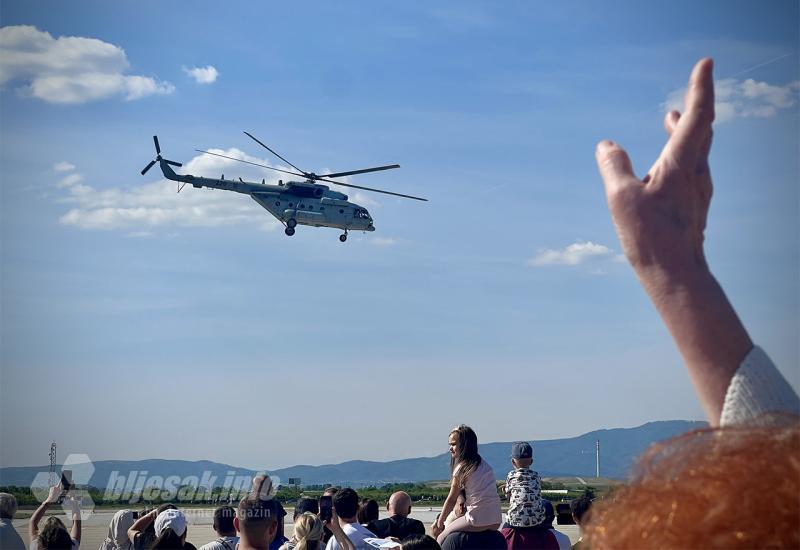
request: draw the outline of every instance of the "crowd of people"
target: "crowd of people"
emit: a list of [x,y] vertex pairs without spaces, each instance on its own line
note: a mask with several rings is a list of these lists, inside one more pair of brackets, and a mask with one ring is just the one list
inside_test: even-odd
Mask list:
[[[657,160],[642,179],[636,177],[627,154],[616,142],[600,141],[596,155],[612,217],[625,254],[676,343],[711,426],[652,446],[639,462],[629,483],[601,502],[579,497],[570,506],[582,535],[574,548],[624,548],[767,547],[800,548],[800,399],[760,347],[755,346],[707,264],[702,243],[712,192],[708,155],[711,149],[714,96],[711,59],[699,60],[690,77],[683,114],[672,110],[663,121],[669,139]],[[370,549],[369,539],[385,539],[404,549],[469,549],[569,548],[569,540],[552,527],[553,506],[541,497],[540,478],[532,467],[533,453],[530,444],[518,441],[511,449],[512,466],[503,488],[510,504],[504,520],[493,468],[478,454],[478,438],[470,427],[460,424],[449,433],[451,481],[442,511],[426,535],[424,525],[410,517],[411,501],[405,493],[394,493],[388,503],[389,518],[380,519],[376,501],[361,501],[352,488],[329,489],[324,496],[333,501],[330,517],[322,513],[319,501],[304,498],[296,504],[292,536],[283,535],[283,506],[258,484],[236,509],[221,506],[214,514],[214,529],[219,538],[202,545],[199,550],[328,550]],[[173,505],[166,505],[137,517],[130,511],[116,512],[102,550],[196,548],[187,539],[186,515]],[[54,516],[39,525],[53,494],[30,519],[30,550],[78,549],[81,535],[80,510],[74,509],[70,530]],[[4,549],[24,547],[9,522],[14,509],[7,496],[0,496],[0,543]]]

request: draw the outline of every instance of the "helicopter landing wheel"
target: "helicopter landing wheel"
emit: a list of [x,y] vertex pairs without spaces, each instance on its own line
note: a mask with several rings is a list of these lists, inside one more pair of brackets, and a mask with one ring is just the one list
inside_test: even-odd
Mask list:
[[295,233],[295,229],[292,227],[287,227],[285,230],[285,234],[288,236],[293,236]]
[[347,239],[347,234],[345,233],[339,236],[339,240],[342,242],[345,242]]
[[292,218],[290,218],[287,222],[288,229],[289,228],[294,228],[297,224],[297,223],[296,219]]

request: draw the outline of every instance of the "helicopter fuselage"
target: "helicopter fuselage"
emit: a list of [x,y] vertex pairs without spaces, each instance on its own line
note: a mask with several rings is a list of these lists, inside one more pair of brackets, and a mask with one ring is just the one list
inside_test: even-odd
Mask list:
[[331,227],[349,231],[375,231],[373,220],[366,208],[349,201],[347,195],[331,190],[328,186],[308,181],[304,182],[290,181],[274,185],[264,183],[207,178],[186,174],[177,174],[163,158],[159,163],[161,170],[167,179],[192,185],[196,188],[207,188],[231,191],[248,195],[290,229],[297,225],[304,225],[318,227]]

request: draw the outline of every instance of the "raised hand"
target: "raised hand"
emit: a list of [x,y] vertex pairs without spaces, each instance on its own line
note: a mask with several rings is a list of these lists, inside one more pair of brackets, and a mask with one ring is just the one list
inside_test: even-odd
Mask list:
[[610,141],[603,141],[598,144],[596,155],[599,168],[604,181],[608,203],[624,252],[640,277],[662,275],[662,270],[672,275],[707,269],[703,248],[704,233],[712,190],[708,159],[712,138],[712,124],[714,117],[714,95],[711,59],[703,59],[696,64],[689,81],[683,117],[676,110],[667,114],[663,122],[669,138],[659,157],[644,177],[640,180],[634,175],[630,159],[622,147]]
[[712,186],[708,160],[712,139],[712,124],[714,117],[714,90],[711,59],[702,59],[694,67],[688,85],[683,116],[674,110],[666,115],[664,125],[669,137],[659,157],[642,179],[636,178],[629,158],[623,148],[611,141],[602,141],[597,145],[596,156],[613,220],[625,254],[672,335],[683,357],[701,402],[712,425],[718,424],[728,385],[740,364],[752,347],[752,342],[730,303],[708,267],[704,252],[704,233],[712,192]]

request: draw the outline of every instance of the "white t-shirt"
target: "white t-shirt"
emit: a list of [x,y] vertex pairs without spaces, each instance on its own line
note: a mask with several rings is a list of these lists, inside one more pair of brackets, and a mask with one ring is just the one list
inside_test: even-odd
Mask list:
[[221,537],[202,546],[197,549],[199,550],[235,550],[237,545],[239,541],[239,537],[233,536],[224,536],[226,537]]
[[[376,534],[374,534],[359,523],[352,523],[343,526],[343,530],[357,550],[370,550],[372,547],[364,542],[364,538],[374,538]],[[333,536],[328,542],[325,550],[342,550],[341,547]]]
[[[32,540],[29,546],[29,550],[39,550],[38,539],[38,537]],[[79,550],[80,543],[76,540],[71,538],[72,542],[72,550]]]

